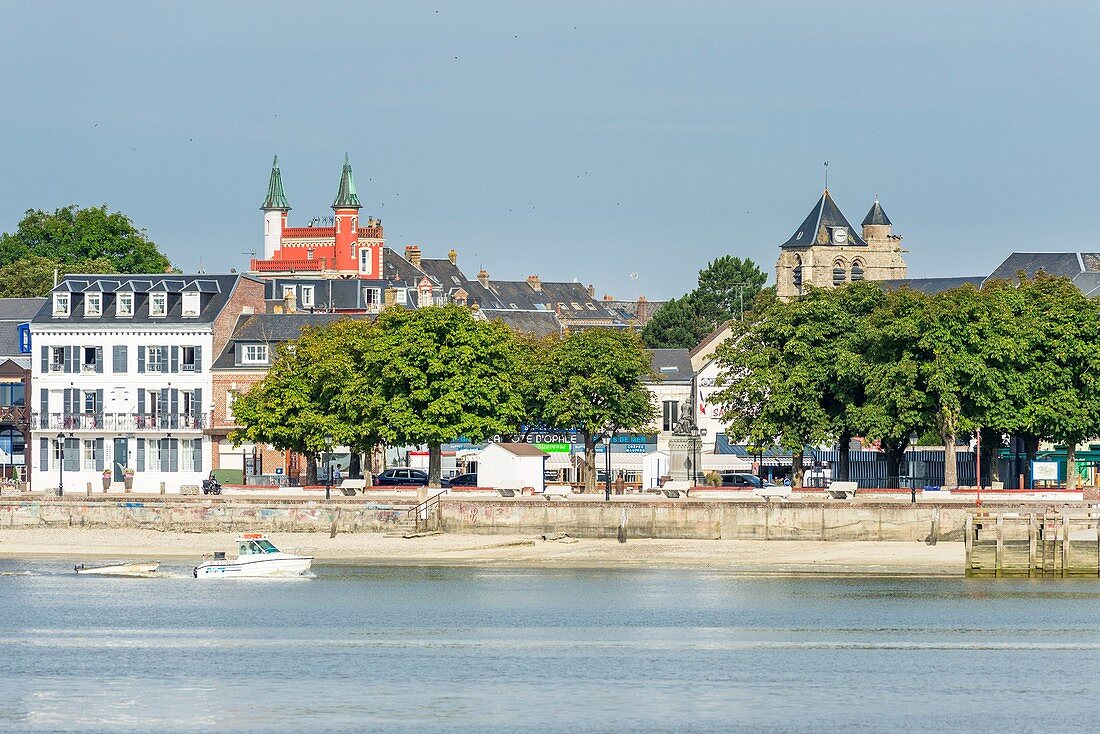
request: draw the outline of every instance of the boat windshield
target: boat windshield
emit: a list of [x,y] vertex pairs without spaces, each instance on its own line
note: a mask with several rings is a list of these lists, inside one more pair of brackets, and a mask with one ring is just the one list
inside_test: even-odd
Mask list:
[[280,552],[272,543],[265,539],[254,540],[250,539],[239,543],[239,555],[247,555],[277,553]]

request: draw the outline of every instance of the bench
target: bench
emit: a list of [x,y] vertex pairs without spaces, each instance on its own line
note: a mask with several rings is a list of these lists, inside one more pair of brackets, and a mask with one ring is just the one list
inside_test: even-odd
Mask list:
[[792,491],[791,486],[777,485],[757,487],[753,490],[754,494],[768,502],[773,498],[777,498],[784,502],[787,501]]
[[858,485],[856,481],[833,481],[825,490],[826,494],[833,499],[839,499],[854,498],[856,494]]
[[546,500],[550,500],[554,498],[565,500],[572,494],[572,487],[569,485],[546,485],[542,494]]
[[691,488],[691,482],[684,480],[668,480],[659,488],[659,492],[667,498],[678,498],[688,496]]
[[346,478],[341,481],[338,488],[344,496],[354,496],[356,492],[363,493],[366,488],[366,478],[354,479]]

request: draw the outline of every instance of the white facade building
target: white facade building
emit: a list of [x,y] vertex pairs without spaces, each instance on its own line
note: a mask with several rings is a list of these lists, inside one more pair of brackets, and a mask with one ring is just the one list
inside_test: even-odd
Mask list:
[[157,492],[162,481],[167,492],[178,492],[181,485],[198,485],[211,469],[211,446],[204,432],[208,428],[212,394],[211,363],[224,338],[215,336],[223,314],[231,326],[249,299],[262,305],[262,284],[244,276],[232,275],[65,276],[30,325],[34,349],[31,381],[33,490],[63,486],[67,492],[84,491],[88,482],[100,492],[106,471],[113,490],[123,489],[126,470],[133,470],[134,491]]

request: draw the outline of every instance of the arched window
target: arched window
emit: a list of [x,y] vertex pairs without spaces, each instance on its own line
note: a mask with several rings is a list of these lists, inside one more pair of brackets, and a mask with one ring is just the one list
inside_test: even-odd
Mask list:
[[357,216],[351,218],[351,231],[354,235],[357,233],[357,223],[358,219]]
[[844,283],[846,279],[847,271],[843,259],[838,259],[834,262],[832,276],[833,285],[838,286]]
[[851,272],[851,282],[859,282],[864,280],[864,263],[860,260],[853,261]]
[[802,268],[803,266],[801,257],[796,255],[795,258],[795,265],[792,272],[792,281],[795,288],[800,289],[802,285],[803,278],[802,273]]

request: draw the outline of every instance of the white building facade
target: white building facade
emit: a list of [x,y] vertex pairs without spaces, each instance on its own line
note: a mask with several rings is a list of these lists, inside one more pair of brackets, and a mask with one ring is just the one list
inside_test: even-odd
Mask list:
[[206,433],[210,425],[212,389],[211,365],[218,345],[215,333],[222,314],[241,308],[241,281],[251,285],[262,301],[262,284],[237,276],[66,276],[31,323],[33,353],[30,403],[32,407],[32,490],[63,486],[66,492],[84,491],[88,483],[98,492],[107,484],[114,492],[122,489],[131,473],[133,489],[139,492],[177,492],[182,485],[199,485],[212,466],[211,445]]

